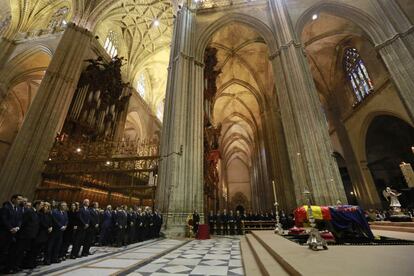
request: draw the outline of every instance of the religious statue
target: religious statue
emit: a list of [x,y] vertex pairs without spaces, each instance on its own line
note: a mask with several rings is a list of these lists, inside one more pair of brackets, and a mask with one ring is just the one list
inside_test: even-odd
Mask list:
[[398,195],[399,196],[402,194],[394,190],[387,186],[385,190],[383,190],[383,195],[390,203],[390,207],[393,213],[395,214],[399,214],[401,211],[401,205],[398,199]]

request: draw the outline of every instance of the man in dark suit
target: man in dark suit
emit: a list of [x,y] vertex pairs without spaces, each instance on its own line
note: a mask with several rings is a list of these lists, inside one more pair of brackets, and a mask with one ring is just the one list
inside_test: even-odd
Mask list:
[[230,210],[230,214],[228,216],[228,223],[229,233],[230,235],[234,235],[236,233],[234,232],[235,226],[235,218],[233,214],[233,212],[234,211]]
[[67,206],[66,202],[60,202],[57,209],[52,209],[52,222],[53,228],[48,245],[48,255],[52,263],[56,263],[60,262],[59,258],[59,254],[62,244],[63,238],[63,234],[67,227],[68,223]]
[[99,213],[98,208],[99,206],[97,202],[93,202],[91,208],[89,208],[90,222],[90,227],[86,229],[85,238],[85,242],[83,246],[82,252],[82,256],[86,256],[91,255],[90,251],[90,247],[95,243],[95,241],[99,228]]
[[214,228],[216,220],[216,216],[215,216],[213,211],[211,210],[209,215],[208,216],[209,231],[212,236],[214,233]]
[[25,205],[23,214],[22,219],[22,224],[21,228],[17,234],[16,249],[16,263],[18,267],[29,268],[31,269],[35,267],[34,262],[31,262],[30,255],[31,249],[35,246],[35,242],[39,229],[39,218],[37,213],[40,209],[41,205],[41,201],[35,201],[33,208],[31,202],[27,202]]
[[224,209],[223,214],[221,216],[221,220],[223,231],[223,235],[228,235],[228,215],[226,209]]
[[127,223],[127,215],[123,207],[124,206],[121,206],[117,208],[117,209],[115,217],[116,237],[116,242],[117,246],[121,246],[124,245],[125,241],[125,234]]
[[137,220],[136,225],[137,223],[137,230],[136,228],[137,234],[137,240],[138,242],[142,242],[144,239],[144,214],[141,209],[142,208],[138,208],[137,213]]
[[108,205],[105,210],[103,214],[101,226],[100,237],[100,244],[103,245],[107,245],[111,243],[110,236],[112,232],[113,221],[113,217],[112,206]]
[[236,233],[238,235],[242,235],[242,231],[243,217],[240,213],[241,212],[237,210],[236,213],[235,217]]
[[74,259],[75,258],[79,257],[79,254],[81,246],[84,245],[84,242],[87,229],[90,227],[90,212],[88,208],[89,206],[89,199],[85,199],[83,202],[83,206],[79,209],[78,215],[79,221],[79,226],[75,235],[72,249],[70,258]]
[[200,217],[197,211],[198,210],[194,210],[192,217],[193,221],[193,231],[196,236],[197,234],[200,221]]
[[128,238],[128,243],[131,244],[135,242],[136,241],[136,237],[135,232],[136,234],[136,229],[137,213],[132,209],[134,208],[130,208],[127,214],[127,220]]
[[156,225],[155,236],[157,239],[160,235],[160,231],[162,226],[163,221],[163,217],[160,211],[156,209],[155,212],[156,216],[155,227]]
[[216,233],[217,235],[221,235],[223,233],[222,231],[222,227],[221,216],[220,211],[217,211],[215,224],[216,228],[214,229],[216,229]]
[[33,204],[33,208],[29,208],[29,203],[23,215],[23,219],[22,228],[20,232],[17,240],[19,245],[17,247],[22,250],[27,250],[26,254],[25,256],[21,255],[18,258],[17,263],[19,266],[23,258],[23,263],[20,265],[24,268],[32,269],[36,267],[36,252],[39,252],[36,248],[36,239],[39,232],[40,223],[39,212],[42,205],[42,201],[36,200]]
[[4,203],[2,208],[0,210],[0,268],[4,273],[15,272],[19,271],[16,265],[16,236],[21,227],[22,221],[22,211],[20,205],[23,199],[22,195],[16,194],[11,197],[10,201]]

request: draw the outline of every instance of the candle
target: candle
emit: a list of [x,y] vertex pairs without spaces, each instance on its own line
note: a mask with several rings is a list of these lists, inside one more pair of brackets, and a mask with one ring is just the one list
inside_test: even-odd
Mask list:
[[273,190],[274,196],[274,200],[276,204],[277,201],[276,192],[275,183],[272,179]]

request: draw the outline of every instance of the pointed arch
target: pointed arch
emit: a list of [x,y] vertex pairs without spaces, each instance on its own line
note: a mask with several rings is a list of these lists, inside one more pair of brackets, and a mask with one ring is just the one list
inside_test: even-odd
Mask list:
[[238,23],[246,25],[251,28],[255,31],[261,36],[268,46],[271,53],[275,52],[278,48],[278,44],[275,39],[275,35],[272,31],[270,27],[266,23],[259,19],[246,14],[241,13],[231,12],[232,13],[227,13],[210,25],[203,31],[198,39],[198,42],[195,49],[196,49],[195,55],[197,60],[203,60],[205,50],[211,38],[218,30],[227,25],[231,23]]
[[305,11],[299,18],[296,23],[295,28],[296,35],[300,40],[302,32],[305,26],[308,22],[312,20],[312,16],[317,13],[324,12],[349,20],[354,23],[362,29],[370,39],[372,43],[376,45],[381,43],[388,38],[383,26],[376,20],[373,17],[362,10],[344,3],[340,3],[336,1],[329,1],[323,0],[315,4]]

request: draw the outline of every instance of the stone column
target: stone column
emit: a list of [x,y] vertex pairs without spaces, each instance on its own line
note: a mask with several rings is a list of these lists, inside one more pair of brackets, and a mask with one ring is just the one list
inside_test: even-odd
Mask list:
[[4,200],[9,197],[12,193],[21,193],[31,198],[36,187],[40,183],[43,163],[47,158],[57,132],[61,130],[65,118],[80,76],[81,70],[86,53],[89,51],[92,37],[90,32],[73,24],[69,24],[58,46],[39,88],[38,92],[29,109],[22,126],[14,141],[0,174],[0,185],[2,191],[0,200]]
[[353,149],[351,141],[349,137],[348,132],[340,118],[339,109],[337,98],[334,93],[330,92],[331,97],[328,98],[328,104],[329,108],[327,109],[328,115],[332,122],[343,150],[344,157],[351,180],[354,189],[358,200],[359,205],[365,208],[376,208],[380,207],[380,200],[373,181],[372,178],[364,178],[361,167],[358,161],[358,159]]
[[[380,200],[378,191],[377,191],[373,177],[366,160],[361,160],[359,163],[359,167],[360,169],[365,182],[366,183],[371,183],[368,190],[367,188],[365,191],[362,187],[357,186],[356,189],[356,196],[358,199],[362,197],[365,197],[365,201],[366,200],[371,203],[372,202],[371,208],[382,208],[381,200]],[[367,194],[362,194],[365,193]]]
[[[274,106],[267,105],[263,114],[266,145],[267,150],[266,152],[269,161],[267,165],[268,168],[270,181],[274,180],[278,202],[281,209],[290,210],[297,207],[296,200],[292,183],[291,171],[289,165],[289,158],[287,152],[285,139],[282,125],[280,115]],[[273,194],[273,187],[271,187],[271,202],[274,203]]]
[[[203,222],[203,119],[203,63],[194,59],[195,12],[191,10],[185,5],[177,14],[175,22],[170,60],[165,109],[161,143],[161,157],[159,173],[159,180],[156,199],[157,205],[165,214],[165,232],[167,236],[185,236],[187,216],[192,213],[194,209],[198,210]],[[175,154],[180,151],[181,146],[183,150],[182,155]]]
[[260,200],[261,206],[261,210],[266,210],[271,208],[273,200],[271,198],[272,194],[272,187],[268,173],[268,165],[267,167],[269,157],[264,153],[266,148],[265,146],[264,135],[263,130],[261,124],[258,127],[258,133],[256,134],[257,154],[257,160],[259,168],[260,176],[259,181],[254,184],[260,183],[261,189],[261,195]]
[[400,97],[408,112],[414,122],[414,33],[414,27],[412,24],[401,10],[396,1],[382,0],[371,0],[371,3],[374,8],[374,16],[383,24],[381,27],[387,36],[383,41],[379,41],[375,47],[378,52],[381,56],[398,90]]
[[309,189],[313,197],[313,204],[327,205],[335,204],[338,199],[345,203],[347,202],[342,182],[336,162],[331,154],[333,153],[326,122],[322,113],[321,106],[316,89],[303,48],[297,41],[286,6],[285,0],[270,0],[269,4],[273,30],[276,33],[279,49],[276,53],[272,53],[271,57],[277,89],[276,93],[279,101],[282,120],[285,133],[296,197],[296,202],[303,202],[303,192],[305,188]]

